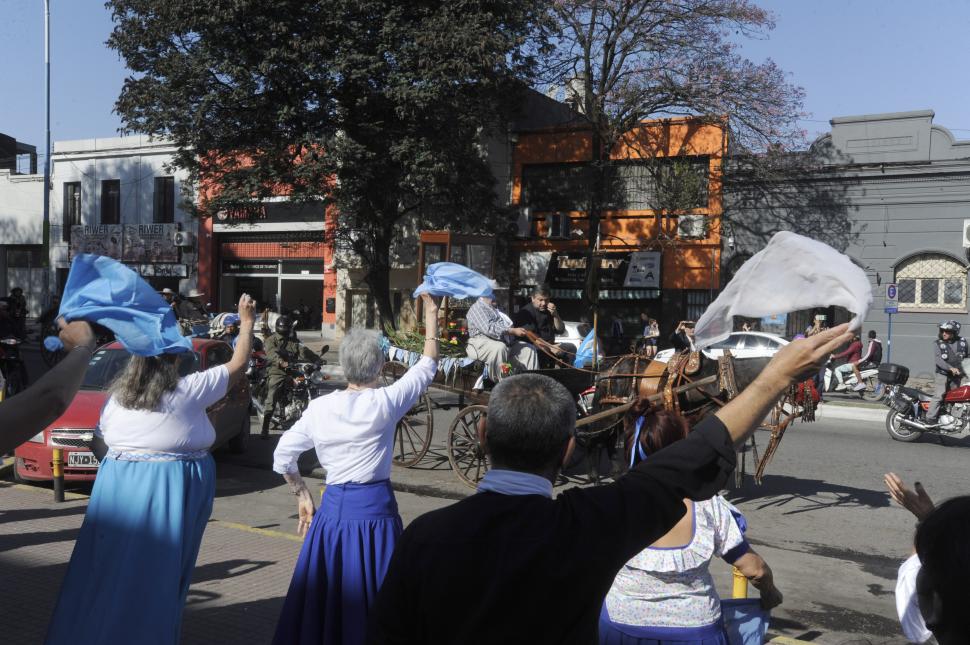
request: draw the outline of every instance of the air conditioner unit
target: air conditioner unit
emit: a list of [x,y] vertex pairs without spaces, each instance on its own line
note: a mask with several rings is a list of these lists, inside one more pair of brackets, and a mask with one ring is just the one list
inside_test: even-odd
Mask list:
[[678,237],[685,239],[702,239],[707,237],[707,217],[700,215],[683,215],[678,218]]
[[188,231],[176,231],[173,236],[173,242],[176,247],[192,247],[194,243],[195,235]]
[[571,235],[571,219],[568,214],[556,213],[545,215],[546,237],[550,239],[569,239]]
[[970,248],[970,219],[965,219],[963,222],[963,227],[962,246],[965,248]]
[[531,207],[522,207],[519,210],[515,225],[515,236],[522,238],[527,238],[532,236],[533,226],[532,228]]

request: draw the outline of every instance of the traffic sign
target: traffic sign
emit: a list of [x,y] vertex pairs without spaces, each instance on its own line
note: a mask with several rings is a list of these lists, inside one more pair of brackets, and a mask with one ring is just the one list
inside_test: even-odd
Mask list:
[[885,304],[884,302],[885,309],[885,313],[890,314],[898,313],[898,287],[896,283],[890,283],[886,285]]

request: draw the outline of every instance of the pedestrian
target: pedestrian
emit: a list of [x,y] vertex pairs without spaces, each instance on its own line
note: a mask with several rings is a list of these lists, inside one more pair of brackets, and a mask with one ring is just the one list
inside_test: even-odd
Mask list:
[[93,331],[88,323],[81,321],[66,323],[61,320],[59,336],[66,353],[58,363],[27,389],[0,403],[0,454],[6,454],[46,428],[65,412],[79,390],[96,345]]
[[[805,337],[812,337],[828,330],[827,317],[825,314],[816,314],[813,319],[813,323],[805,330]],[[812,378],[815,389],[819,394],[819,401],[824,400],[824,377],[825,369],[824,365]]]
[[177,294],[170,288],[166,287],[161,290],[160,293],[165,301],[175,310],[177,306],[176,298]]
[[266,392],[262,402],[263,408],[261,419],[261,439],[267,440],[275,408],[282,402],[288,382],[286,370],[292,362],[321,363],[320,357],[300,342],[294,333],[293,322],[289,316],[281,315],[275,321],[275,333],[269,336],[263,344],[267,362],[266,377]]
[[970,589],[967,584],[970,573],[970,547],[967,543],[967,536],[970,532],[970,496],[961,496],[947,500],[934,509],[925,519],[916,525],[915,548],[921,567],[915,582],[915,591],[918,601],[918,607],[927,627],[940,645],[964,645],[970,642],[970,613],[966,610],[970,601]]
[[11,309],[10,313],[14,326],[15,335],[22,340],[26,337],[26,320],[28,312],[27,298],[23,294],[23,289],[19,287],[13,287],[8,298],[11,305]]
[[[274,454],[274,470],[283,475],[298,499],[299,534],[305,537],[273,640],[274,644],[309,643],[325,645],[355,645],[364,642],[368,614],[390,561],[396,541],[403,528],[390,482],[395,426],[426,390],[437,370],[438,346],[437,334],[438,304],[427,294],[422,294],[425,318],[425,340],[422,358],[394,383],[380,388],[384,356],[378,332],[352,328],[341,342],[340,359],[349,387],[313,400],[299,421],[282,436]],[[298,456],[314,448],[319,462],[326,469],[326,487],[319,512],[315,513],[313,499],[298,471]]]
[[675,352],[690,351],[696,351],[693,340],[695,324],[694,321],[681,321],[676,329],[669,337],[669,341]]
[[646,358],[653,358],[656,354],[658,350],[658,343],[660,335],[659,325],[657,320],[651,317],[646,313],[641,313],[641,323],[643,326],[643,338],[640,344],[639,350]]
[[48,630],[47,645],[101,643],[177,644],[179,640],[182,612],[203,533],[211,512],[215,490],[215,464],[209,452],[216,434],[205,412],[245,379],[254,315],[249,296],[244,294],[238,305],[242,332],[230,362],[179,378],[180,352],[150,356],[133,355],[109,388],[110,396],[102,411],[96,434],[96,455],[106,449]]
[[927,424],[936,424],[944,396],[948,390],[958,386],[963,375],[962,362],[970,356],[970,347],[965,339],[960,336],[961,326],[957,320],[948,320],[940,323],[938,330],[938,337],[935,343],[935,372],[934,389],[926,420]]
[[790,385],[817,368],[837,345],[846,342],[846,325],[825,334],[788,344],[776,354],[752,384],[714,414],[701,421],[687,437],[650,456],[612,483],[592,488],[571,488],[552,498],[552,486],[563,463],[569,459],[574,439],[577,404],[566,388],[544,374],[522,374],[505,379],[495,387],[488,402],[487,423],[476,428],[491,464],[475,495],[415,519],[402,534],[373,609],[368,643],[463,643],[595,643],[602,602],[616,574],[627,561],[675,527],[685,514],[684,499],[708,500],[722,488],[735,467],[735,445],[747,439]]
[[[709,568],[712,558],[716,556],[737,568],[759,591],[762,607],[767,610],[781,603],[782,596],[774,584],[770,567],[750,546],[742,531],[743,516],[719,494],[704,500],[683,499],[687,512],[671,530],[635,556],[620,569],[606,597],[600,619],[600,645],[631,645],[675,641],[681,645],[728,645],[719,599]],[[635,407],[625,420],[628,462],[632,467],[675,442],[686,438],[689,430],[686,418],[665,410],[657,410],[646,404]]]

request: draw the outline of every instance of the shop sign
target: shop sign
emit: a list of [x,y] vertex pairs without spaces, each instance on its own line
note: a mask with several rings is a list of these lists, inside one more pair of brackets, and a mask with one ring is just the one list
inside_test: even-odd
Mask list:
[[71,238],[69,252],[70,260],[78,255],[87,253],[105,256],[120,260],[122,256],[122,244],[123,238],[121,225],[74,225],[71,229]]
[[656,251],[638,251],[630,254],[630,259],[624,283],[625,287],[660,289],[661,253]]
[[519,258],[519,283],[529,285],[537,285],[545,283],[553,253],[550,251],[542,251],[540,252],[521,252]]
[[184,278],[188,277],[187,273],[187,265],[181,264],[133,264],[129,267],[143,277],[173,277]]
[[178,229],[178,224],[125,224],[124,229],[124,246],[122,258],[124,262],[145,263],[171,263],[178,262],[179,256],[179,251],[174,242],[174,237]]
[[253,204],[249,204],[219,211],[216,215],[217,222],[229,224],[234,223],[240,224],[270,222],[323,222],[325,218],[325,209],[322,201],[312,202],[271,201]]
[[279,271],[279,264],[275,261],[243,261],[227,260],[223,262],[223,273],[230,274],[271,274],[276,275]]

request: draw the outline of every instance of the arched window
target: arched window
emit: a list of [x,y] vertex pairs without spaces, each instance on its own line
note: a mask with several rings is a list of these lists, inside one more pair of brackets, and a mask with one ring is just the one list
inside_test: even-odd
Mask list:
[[896,266],[896,280],[900,307],[909,310],[936,310],[941,309],[966,310],[967,278],[967,269],[959,262],[943,254],[927,253],[911,257]]

